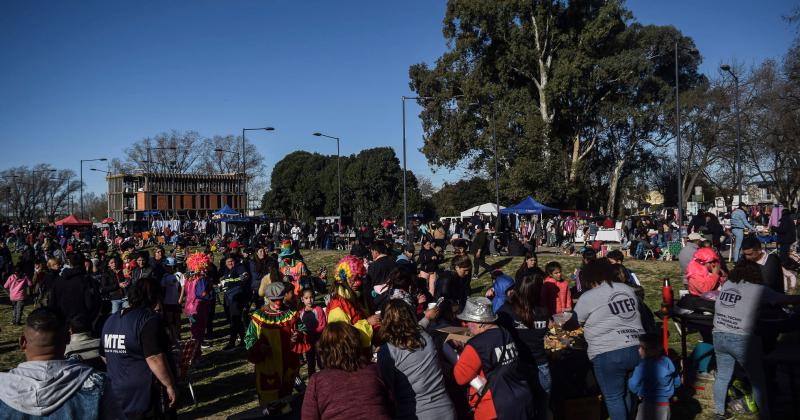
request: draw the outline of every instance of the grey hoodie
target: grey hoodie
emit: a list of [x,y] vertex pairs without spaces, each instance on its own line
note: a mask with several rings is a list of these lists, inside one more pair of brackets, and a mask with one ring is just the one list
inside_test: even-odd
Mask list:
[[47,361],[32,361],[20,363],[17,368],[4,373],[0,371],[0,399],[6,404],[16,410],[32,416],[47,416],[56,410],[79,390],[94,371],[88,366],[69,360],[51,360]]

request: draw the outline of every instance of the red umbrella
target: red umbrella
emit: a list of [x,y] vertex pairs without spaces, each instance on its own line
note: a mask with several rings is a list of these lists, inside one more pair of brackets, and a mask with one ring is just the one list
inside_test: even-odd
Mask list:
[[102,219],[101,223],[105,223],[107,224],[111,223],[115,223],[115,220],[113,218],[109,217]]

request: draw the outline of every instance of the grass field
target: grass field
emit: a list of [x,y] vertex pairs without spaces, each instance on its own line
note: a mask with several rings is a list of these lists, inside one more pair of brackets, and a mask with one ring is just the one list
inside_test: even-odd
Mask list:
[[[203,351],[209,366],[192,371],[192,379],[198,402],[196,406],[188,405],[188,392],[182,392],[182,407],[180,411],[181,418],[223,418],[257,407],[257,397],[255,393],[253,368],[245,359],[243,351],[223,352],[222,347],[226,344],[228,327],[222,313],[222,307],[218,305],[215,321],[215,337],[211,342],[211,348]],[[648,261],[627,261],[626,266],[637,274],[646,289],[646,302],[651,309],[656,310],[660,307],[662,282],[665,277],[670,279],[676,294],[681,285],[678,262]],[[0,300],[0,369],[6,371],[25,359],[18,349],[17,341],[22,328],[11,325],[11,310],[7,295],[3,290]],[[700,392],[696,395],[688,396],[673,407],[673,419],[712,419],[710,392]],[[313,271],[324,265],[332,268],[345,252],[337,251],[304,251],[303,255],[309,268]],[[580,258],[540,253],[539,261],[541,266],[552,260],[560,261],[565,273],[572,273],[580,262]],[[513,274],[522,262],[522,257],[488,257],[487,263]],[[475,293],[483,293],[490,283],[489,275],[485,274],[473,283],[473,288],[480,287],[481,291]],[[680,341],[674,328],[670,326],[670,347],[679,353]],[[184,324],[183,336],[188,337],[188,328]],[[25,309],[26,314],[32,310],[30,306]]]

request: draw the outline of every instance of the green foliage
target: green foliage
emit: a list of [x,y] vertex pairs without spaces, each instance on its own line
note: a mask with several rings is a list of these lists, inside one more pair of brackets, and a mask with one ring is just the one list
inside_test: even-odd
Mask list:
[[[264,197],[261,207],[269,214],[303,220],[310,220],[318,216],[336,215],[338,211],[337,157],[298,151],[288,155],[276,164],[271,175],[271,187]],[[342,211],[344,216],[351,216],[355,223],[380,221],[383,217],[394,217],[402,219],[403,205],[403,171],[392,148],[382,147],[364,150],[356,155],[341,158],[342,196]],[[424,210],[415,175],[410,170],[407,174],[408,206],[409,214]]]
[[421,117],[427,138],[422,150],[431,165],[453,168],[464,165],[477,173],[493,174],[494,158],[500,163],[501,199],[512,200],[531,194],[549,204],[582,207],[586,204],[616,208],[616,193],[622,181],[639,169],[633,163],[646,157],[649,148],[665,146],[652,140],[665,139],[671,125],[664,118],[674,100],[674,42],[682,47],[678,62],[681,88],[689,88],[703,79],[697,73],[698,58],[682,51],[695,45],[673,27],[643,26],[635,22],[621,1],[587,0],[580,1],[450,0],[447,6],[443,32],[450,48],[431,67],[423,63],[410,66],[410,87],[421,96],[437,98],[421,102]]
[[488,202],[494,202],[493,181],[478,177],[474,177],[469,179],[461,180],[453,184],[445,183],[437,192],[433,194],[432,201],[435,207],[436,212],[439,217],[454,216],[458,216],[463,210]]

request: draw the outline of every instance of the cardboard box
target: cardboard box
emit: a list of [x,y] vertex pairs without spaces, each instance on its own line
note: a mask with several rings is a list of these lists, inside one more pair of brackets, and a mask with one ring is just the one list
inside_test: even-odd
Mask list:
[[467,328],[463,327],[447,327],[436,330],[447,335],[445,341],[451,340],[463,343],[466,343],[471,337]]

